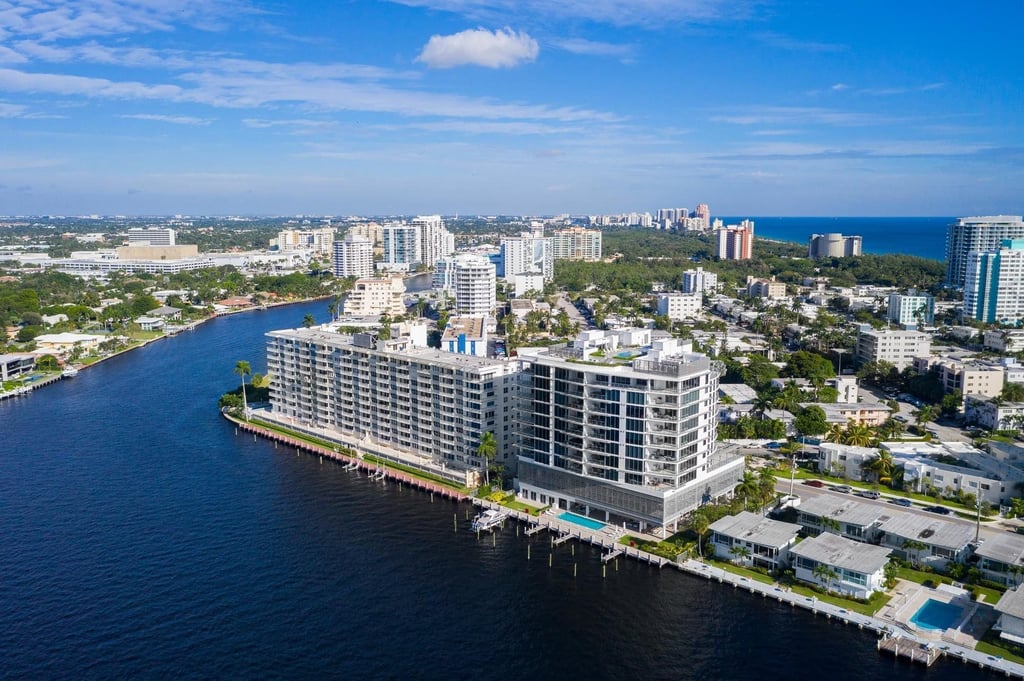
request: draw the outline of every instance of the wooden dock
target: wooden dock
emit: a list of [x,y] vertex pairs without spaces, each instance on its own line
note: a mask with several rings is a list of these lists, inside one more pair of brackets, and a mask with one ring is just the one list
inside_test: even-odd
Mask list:
[[897,635],[879,638],[877,645],[878,650],[890,653],[896,657],[908,659],[912,662],[922,663],[926,666],[930,666],[941,656],[942,651],[930,643],[924,643]]

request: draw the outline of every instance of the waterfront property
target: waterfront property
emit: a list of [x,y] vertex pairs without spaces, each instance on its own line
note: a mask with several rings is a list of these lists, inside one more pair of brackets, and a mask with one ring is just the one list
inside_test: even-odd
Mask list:
[[1024,579],[1024,536],[1008,533],[989,538],[976,549],[975,554],[980,558],[978,565],[983,577],[1010,587],[1017,587]]
[[853,597],[866,599],[876,592],[884,590],[884,569],[892,549],[856,542],[830,533],[824,533],[816,537],[809,538],[793,547],[790,552],[794,557],[795,574],[798,579]]
[[825,494],[811,497],[803,501],[799,508],[798,521],[810,535],[817,535],[823,532],[830,532],[859,542],[868,542],[877,540],[881,523],[898,511],[891,511],[879,505],[862,502],[846,497]]
[[708,527],[711,533],[711,545],[716,556],[742,564],[774,571],[789,564],[791,547],[796,543],[797,535],[801,528],[796,524],[777,521],[743,510],[739,515],[723,517]]
[[994,608],[1000,615],[994,629],[999,631],[1001,638],[1017,645],[1024,645],[1024,591],[1020,587],[1006,590]]
[[526,501],[597,516],[607,522],[634,522],[645,528],[676,526],[679,519],[702,503],[729,494],[742,475],[743,459],[718,452],[716,445],[718,379],[722,368],[677,339],[650,340],[650,329],[626,329],[616,332],[587,331],[569,346],[520,353],[530,382],[523,401],[519,458],[520,496]]
[[414,344],[410,336],[383,341],[369,334],[344,335],[319,328],[270,331],[267,354],[268,371],[274,378],[271,387],[271,404],[274,414],[302,424],[331,429],[355,439],[380,444],[467,472],[467,485],[487,463],[476,454],[483,433],[493,432],[497,446],[496,459],[514,466],[511,455],[515,435],[514,414],[517,406],[519,363],[443,352]]
[[0,354],[0,381],[7,381],[32,372],[35,368],[35,355],[30,353],[11,353],[7,354]]
[[975,532],[972,525],[919,514],[897,511],[879,525],[881,545],[892,548],[896,556],[915,564],[924,565],[937,570],[944,570],[953,562],[964,563],[971,554]]

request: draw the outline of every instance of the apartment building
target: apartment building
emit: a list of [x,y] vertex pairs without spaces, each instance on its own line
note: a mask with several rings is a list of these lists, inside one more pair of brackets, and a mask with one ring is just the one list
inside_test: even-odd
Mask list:
[[752,276],[748,276],[746,282],[746,295],[752,298],[761,297],[759,298],[776,299],[786,297],[786,287],[785,283],[776,281],[774,277],[770,279],[759,279]]
[[358,277],[363,278],[370,277],[374,274],[373,251],[373,244],[369,239],[350,232],[343,240],[334,242],[333,265],[333,274],[338,277]]
[[1016,323],[1024,320],[1024,238],[1003,240],[998,248],[982,251],[973,251],[968,254],[964,288],[964,316],[988,323]]
[[386,314],[393,316],[405,315],[406,309],[403,298],[405,287],[404,282],[400,276],[386,278],[370,278],[357,280],[344,302],[344,314],[355,316],[378,316]]
[[1004,239],[1024,239],[1024,223],[1021,216],[983,216],[961,218],[948,227],[946,247],[947,282],[954,286],[964,286],[966,280],[968,256],[970,252],[980,252],[998,248]]
[[967,359],[963,360],[929,356],[914,358],[914,369],[921,374],[933,372],[942,384],[945,394],[959,390],[963,396],[978,395],[990,397],[998,396],[1003,389],[1005,372],[1003,366],[997,363]]
[[602,234],[600,230],[593,230],[580,227],[575,227],[554,231],[551,238],[552,256],[556,260],[600,261],[602,254]]
[[715,230],[716,236],[716,254],[720,259],[737,260],[746,260],[752,257],[754,233],[754,222],[750,220],[744,220],[738,225],[730,225],[721,227]]
[[515,414],[517,409],[520,365],[517,361],[496,360],[417,346],[409,336],[383,341],[369,334],[346,335],[315,328],[268,332],[267,367],[272,378],[270,402],[273,413],[302,424],[334,430],[347,436],[418,455],[453,468],[474,472],[486,465],[476,453],[482,433],[493,432],[498,445],[497,460],[514,466]]
[[717,387],[722,368],[703,355],[692,353],[692,344],[675,338],[650,342],[650,329],[625,329],[619,332],[588,331],[567,347],[540,349],[532,354],[521,353],[529,383],[522,414],[519,459],[520,495],[528,501],[597,517],[609,523],[634,522],[642,529],[671,526],[699,505],[729,493],[743,474],[743,460],[717,451]]
[[808,256],[813,259],[821,258],[844,257],[858,256],[862,254],[862,236],[845,236],[839,233],[828,233],[826,234],[812,234],[809,239]]
[[706,292],[711,293],[718,289],[718,278],[716,273],[704,271],[700,266],[694,269],[684,271],[682,277],[682,285],[681,289],[683,293],[693,293],[702,294]]
[[657,295],[657,314],[667,316],[673,321],[680,321],[697,317],[702,309],[702,296],[698,294],[668,293],[662,293]]
[[856,346],[856,355],[859,363],[880,362],[888,362],[901,371],[912,365],[915,358],[929,355],[931,350],[931,341],[930,336],[915,330],[873,329],[865,324],[859,330]]
[[893,293],[888,296],[887,320],[905,327],[912,326],[917,327],[934,324],[934,312],[935,306],[934,297],[929,294],[918,293],[914,289],[905,294]]

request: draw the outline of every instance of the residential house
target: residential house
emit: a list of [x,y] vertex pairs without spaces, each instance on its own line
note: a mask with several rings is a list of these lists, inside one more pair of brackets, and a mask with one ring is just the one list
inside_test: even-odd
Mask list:
[[1024,580],[1024,536],[1008,533],[988,538],[974,551],[979,558],[978,566],[984,578],[1011,587],[1018,587]]
[[857,541],[868,542],[876,541],[879,535],[879,526],[895,512],[888,509],[881,505],[867,503],[836,495],[817,495],[803,501],[799,508],[798,521],[810,535],[817,535],[824,532],[843,536]]
[[796,524],[773,520],[754,513],[744,511],[737,515],[724,517],[709,526],[711,533],[711,544],[716,556],[748,566],[763,568],[773,571],[789,565],[789,550],[796,543],[797,535],[801,528]]
[[1024,589],[1018,588],[1006,590],[994,608],[1001,615],[992,629],[1000,632],[1001,638],[1017,645],[1024,645]]
[[942,571],[952,562],[964,563],[972,552],[975,529],[971,525],[919,514],[897,511],[880,525],[881,538],[880,545],[892,548],[897,557]]
[[[892,549],[852,541],[836,535],[825,533],[815,537],[809,538],[794,546],[790,551],[793,558],[796,578],[856,598],[866,599],[876,592],[884,590],[885,576],[884,571]],[[824,576],[819,570],[819,566],[824,567]]]

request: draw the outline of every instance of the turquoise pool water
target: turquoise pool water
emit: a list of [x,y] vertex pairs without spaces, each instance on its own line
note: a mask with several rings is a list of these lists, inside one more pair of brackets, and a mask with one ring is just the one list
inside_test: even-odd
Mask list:
[[910,619],[911,623],[923,629],[944,631],[956,624],[961,614],[961,608],[951,604],[929,599],[919,609]]
[[599,530],[605,527],[605,524],[570,512],[564,512],[558,516],[558,518],[585,527],[592,530]]

